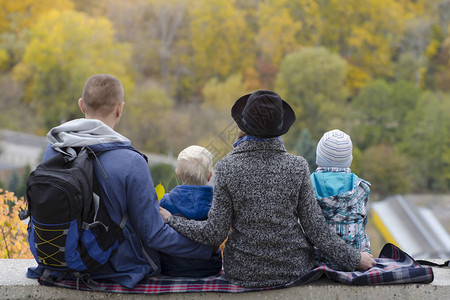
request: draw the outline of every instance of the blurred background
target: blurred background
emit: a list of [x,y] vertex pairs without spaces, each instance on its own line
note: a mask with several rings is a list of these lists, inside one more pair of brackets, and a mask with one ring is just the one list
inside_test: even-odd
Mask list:
[[[409,204],[430,209],[443,229],[450,231],[450,0],[99,0],[95,1],[81,0],[0,0],[0,168],[0,186],[23,197],[26,177],[40,159],[48,130],[64,121],[82,117],[77,105],[85,82],[92,74],[109,73],[120,79],[126,89],[125,111],[117,131],[131,139],[135,147],[149,154],[154,183],[163,183],[168,191],[177,183],[173,175],[173,159],[184,147],[195,144],[206,147],[219,159],[228,153],[237,137],[237,130],[230,115],[230,107],[239,96],[260,89],[276,90],[294,109],[298,119],[288,134],[283,137],[287,149],[292,153],[305,156],[312,172],[315,168],[315,146],[324,132],[338,127],[351,136],[354,149],[352,171],[372,183],[371,202],[375,203],[394,195],[411,195],[403,199]],[[389,208],[381,207],[378,214],[379,225],[370,218],[369,223],[375,256],[383,243],[389,240],[399,243],[393,232],[383,234],[383,226],[393,231],[403,227],[381,220]],[[392,218],[412,218],[405,215]]]

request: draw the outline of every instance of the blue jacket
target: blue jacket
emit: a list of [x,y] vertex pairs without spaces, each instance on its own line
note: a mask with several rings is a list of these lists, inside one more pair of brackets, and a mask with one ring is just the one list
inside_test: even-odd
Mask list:
[[328,172],[315,172],[311,174],[311,178],[317,199],[326,198],[337,195],[343,194],[350,191],[354,188],[354,183],[358,180],[358,176],[353,173],[349,172],[327,171]]
[[213,195],[213,188],[210,186],[186,185],[179,185],[170,191],[170,193],[165,194],[161,200],[160,205],[161,206],[169,211],[173,214],[181,214],[189,219],[202,220],[206,219],[212,203]]
[[[213,188],[210,186],[184,185],[179,185],[174,188],[161,199],[160,205],[175,215],[181,215],[187,218],[197,220],[206,220],[213,200]],[[210,259],[187,259],[161,253],[161,261],[162,271],[164,274],[176,277],[204,277],[213,275],[219,272],[222,268],[222,255],[219,249]]]
[[[134,287],[143,278],[158,275],[161,271],[159,255],[158,251],[186,258],[209,258],[212,254],[212,247],[193,242],[179,234],[162,220],[159,211],[159,206],[148,165],[144,157],[132,147],[129,141],[118,142],[90,145],[90,148],[96,152],[104,152],[99,158],[100,163],[108,177],[106,181],[95,163],[95,173],[100,185],[100,198],[104,200],[108,211],[113,221],[119,224],[124,214],[128,213],[128,221],[123,231],[125,241],[120,244],[118,249],[111,257],[109,262],[98,271],[91,275],[91,279],[108,279],[130,288]],[[146,252],[157,265],[157,269],[152,268],[143,254],[139,237],[142,239]],[[43,157],[44,162],[57,153],[48,145]],[[38,269],[34,273],[29,271],[27,276],[35,277],[43,270]]]
[[[315,172],[311,174],[311,178],[315,192],[316,199],[328,224],[330,229],[335,231],[342,239],[359,251],[365,251],[370,253],[370,241],[369,236],[365,233],[365,229],[367,222],[367,216],[366,207],[368,202],[370,190],[370,183],[353,174],[349,168],[317,168]],[[316,253],[316,258],[320,264],[324,262],[335,269],[339,267],[330,261],[326,256],[321,253]]]

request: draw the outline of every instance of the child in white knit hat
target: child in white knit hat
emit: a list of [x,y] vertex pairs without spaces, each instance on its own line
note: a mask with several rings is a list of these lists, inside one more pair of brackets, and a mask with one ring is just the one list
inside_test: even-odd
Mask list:
[[[366,205],[368,201],[370,190],[370,183],[360,178],[351,172],[350,166],[353,158],[352,153],[352,143],[349,135],[337,129],[325,133],[318,143],[316,153],[316,163],[319,167],[311,174],[311,178],[315,191],[316,198],[329,225],[330,229],[335,230],[338,235],[349,244],[361,251],[370,252],[370,241],[368,236],[365,232],[365,228],[367,221]],[[326,256],[318,251],[316,251],[316,259],[318,264],[324,263],[333,268],[338,268],[336,264],[328,260]]]

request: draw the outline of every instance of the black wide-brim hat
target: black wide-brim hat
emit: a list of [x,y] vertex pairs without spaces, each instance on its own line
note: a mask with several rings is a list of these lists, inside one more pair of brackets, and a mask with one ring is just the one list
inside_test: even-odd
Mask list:
[[289,129],[295,121],[296,117],[294,112],[290,105],[280,97],[277,93],[266,90],[260,90],[253,93],[242,96],[236,101],[231,110],[231,114],[240,129],[248,134],[258,137],[263,137],[267,138],[280,136],[288,132]]

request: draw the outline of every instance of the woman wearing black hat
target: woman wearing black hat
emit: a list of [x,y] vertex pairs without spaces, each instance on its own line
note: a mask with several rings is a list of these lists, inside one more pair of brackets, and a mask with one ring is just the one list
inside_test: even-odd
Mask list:
[[161,213],[166,222],[183,235],[197,242],[213,245],[219,245],[224,241],[230,229],[224,252],[224,270],[228,280],[235,284],[246,287],[274,286],[288,283],[303,275],[314,267],[313,245],[326,254],[345,270],[367,269],[376,263],[368,253],[361,253],[348,245],[334,233],[328,229],[320,208],[315,199],[306,161],[301,157],[287,153],[280,135],[286,134],[295,120],[295,115],[291,107],[276,93],[269,91],[257,91],[237,99],[232,109],[231,113],[239,128],[246,134],[234,144],[235,149],[216,164],[213,204],[206,221],[194,221],[171,215],[162,209]]

